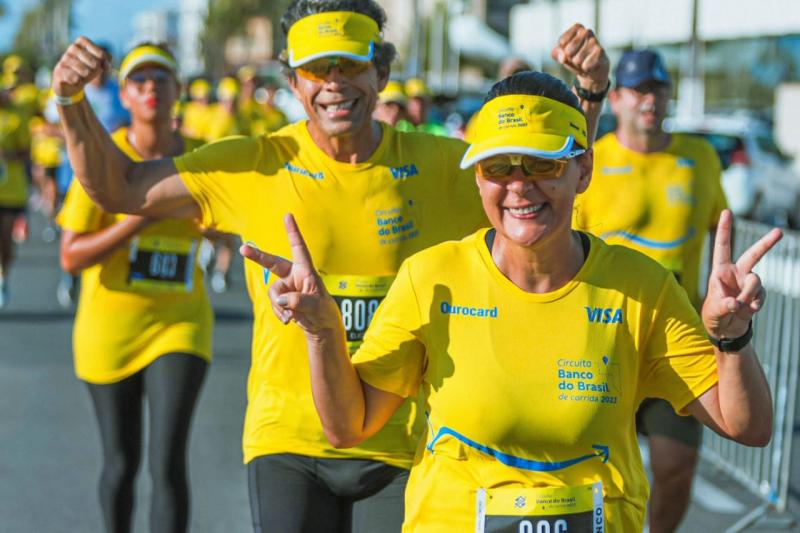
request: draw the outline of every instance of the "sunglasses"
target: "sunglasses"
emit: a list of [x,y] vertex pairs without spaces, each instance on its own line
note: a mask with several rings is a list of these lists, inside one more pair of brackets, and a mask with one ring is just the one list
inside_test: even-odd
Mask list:
[[[476,163],[477,172],[483,178],[495,180],[503,178],[509,178],[515,167],[520,167],[524,175],[534,180],[556,179],[561,177],[568,163],[568,158],[557,159],[541,158],[527,155],[503,154],[486,158]],[[572,157],[580,154],[573,152]]]
[[348,78],[354,77],[366,71],[370,66],[372,62],[367,62],[359,61],[343,57],[327,57],[314,60],[297,67],[296,68],[297,73],[304,78],[311,81],[320,82],[325,81],[334,67],[338,68],[341,75]]
[[172,78],[172,74],[166,70],[162,69],[148,69],[150,70],[135,71],[125,79],[138,85],[142,85],[148,81],[152,81],[158,85],[164,84]]

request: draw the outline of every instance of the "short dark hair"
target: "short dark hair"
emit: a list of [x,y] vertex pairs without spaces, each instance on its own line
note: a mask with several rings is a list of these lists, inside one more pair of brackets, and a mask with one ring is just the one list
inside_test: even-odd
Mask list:
[[578,98],[564,82],[549,74],[538,71],[522,71],[514,74],[494,84],[489,91],[485,99],[484,104],[500,96],[519,94],[547,97],[572,107],[584,114]]
[[[368,16],[377,23],[379,31],[383,31],[387,18],[384,10],[375,0],[294,0],[287,9],[281,19],[281,25],[284,35],[288,35],[290,27],[299,20],[305,17],[319,13],[337,11],[347,11],[359,13]],[[385,41],[376,44],[373,62],[378,69],[389,73],[391,64],[398,55],[394,44]],[[282,58],[285,73],[289,74],[293,72],[286,61]]]

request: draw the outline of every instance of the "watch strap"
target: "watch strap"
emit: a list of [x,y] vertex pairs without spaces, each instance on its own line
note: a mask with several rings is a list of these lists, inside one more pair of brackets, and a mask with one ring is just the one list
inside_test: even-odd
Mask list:
[[603,91],[599,92],[593,92],[580,86],[577,77],[573,81],[573,86],[579,98],[585,101],[594,102],[601,102],[606,96],[611,86],[611,82],[609,79],[607,86]]
[[733,353],[741,351],[751,341],[753,334],[752,320],[751,320],[746,331],[742,336],[733,339],[721,338],[716,338],[709,335],[709,340],[720,352]]

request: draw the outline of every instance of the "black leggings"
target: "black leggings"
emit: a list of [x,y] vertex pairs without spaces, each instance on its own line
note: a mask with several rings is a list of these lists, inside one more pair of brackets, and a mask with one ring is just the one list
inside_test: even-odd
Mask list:
[[126,533],[130,531],[135,489],[135,479],[141,457],[142,435],[142,399],[147,397],[150,428],[148,448],[152,493],[149,530],[153,533],[170,532],[183,532],[187,530],[189,509],[189,497],[186,462],[186,452],[192,415],[208,364],[201,357],[185,354],[169,354],[160,357],[140,372],[119,382],[107,385],[87,384],[93,401],[101,435],[104,459],[99,488],[100,500],[107,533]]

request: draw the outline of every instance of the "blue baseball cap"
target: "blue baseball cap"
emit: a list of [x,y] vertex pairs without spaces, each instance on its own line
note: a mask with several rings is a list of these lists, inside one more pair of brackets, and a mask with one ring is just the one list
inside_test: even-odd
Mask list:
[[665,67],[660,55],[656,51],[644,49],[625,52],[619,62],[615,71],[616,83],[618,87],[634,88],[646,82],[653,81],[667,85],[671,84],[671,80],[668,72]]

